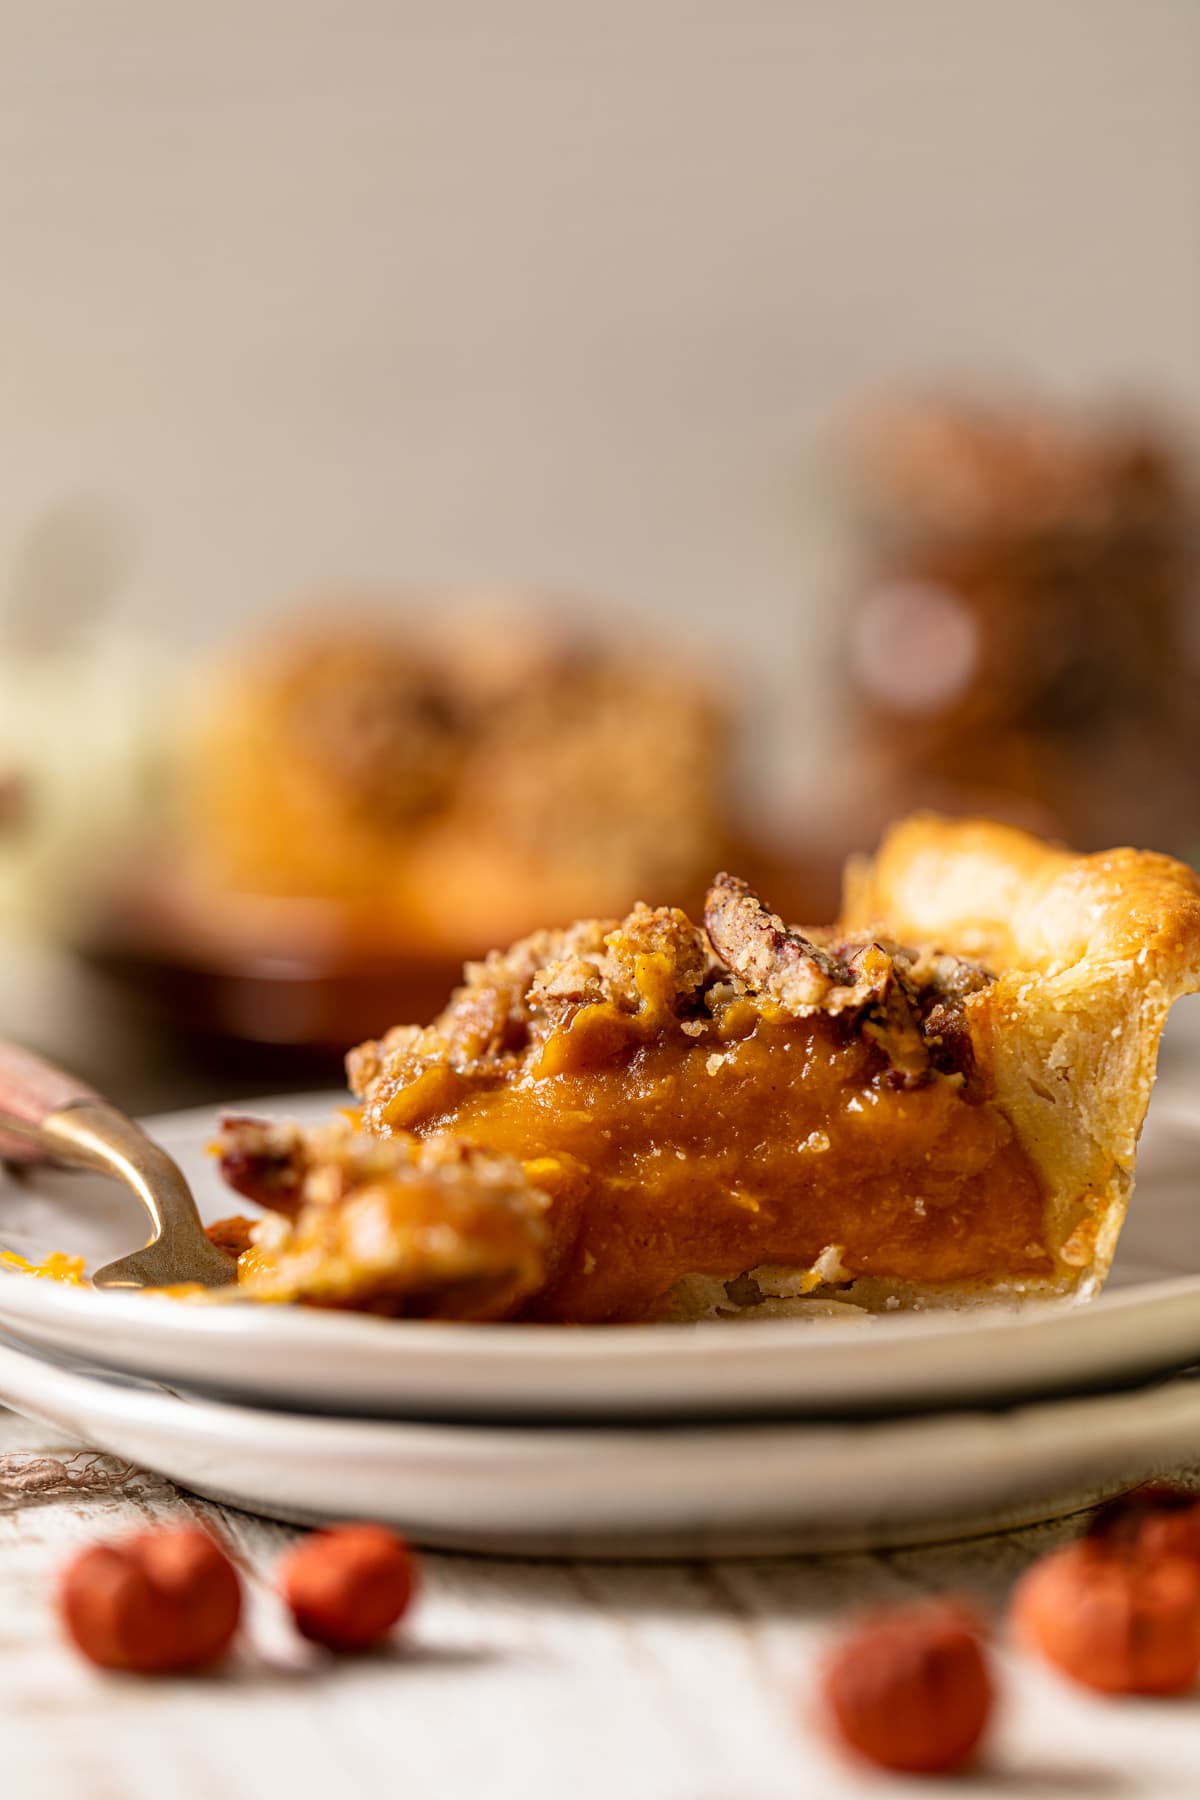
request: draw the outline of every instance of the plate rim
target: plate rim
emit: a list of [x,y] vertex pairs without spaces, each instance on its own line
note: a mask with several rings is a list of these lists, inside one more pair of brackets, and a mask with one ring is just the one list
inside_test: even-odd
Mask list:
[[[169,1353],[153,1356],[105,1355],[106,1326],[135,1337],[153,1315],[156,1341],[165,1335],[189,1362],[211,1349],[270,1347],[285,1358],[301,1346],[315,1358],[326,1350],[351,1359],[357,1351],[374,1362],[439,1364],[459,1380],[483,1359],[502,1362],[517,1380],[552,1363],[564,1381],[608,1372],[622,1381],[650,1366],[664,1385],[713,1367],[723,1396],[711,1405],[645,1400],[637,1414],[720,1414],[732,1404],[746,1408],[728,1367],[775,1363],[775,1378],[758,1402],[769,1412],[859,1413],[880,1401],[893,1411],[904,1407],[904,1387],[866,1374],[891,1347],[931,1358],[946,1341],[969,1339],[974,1358],[985,1358],[990,1346],[1015,1343],[1035,1332],[1049,1366],[1041,1380],[1024,1379],[1010,1390],[948,1382],[945,1400],[929,1399],[929,1378],[914,1382],[913,1412],[992,1393],[991,1405],[1012,1396],[1094,1388],[1114,1376],[1098,1356],[1093,1374],[1056,1380],[1052,1367],[1069,1344],[1077,1359],[1127,1313],[1200,1301],[1200,1273],[1132,1283],[1084,1302],[1076,1297],[871,1315],[861,1321],[788,1319],[704,1321],[664,1326],[433,1323],[246,1302],[207,1307],[153,1295],[81,1290],[0,1267],[0,1322],[11,1334],[78,1355],[84,1341],[93,1364],[165,1378],[200,1389],[279,1399],[279,1380],[230,1382],[226,1368],[206,1379],[180,1374]],[[186,1153],[226,1110],[298,1117],[327,1116],[346,1096],[338,1090],[267,1096],[229,1105],[207,1104],[149,1116],[142,1123],[172,1154]],[[1116,1373],[1129,1381],[1200,1358],[1200,1328],[1192,1352],[1149,1360],[1120,1359]],[[498,1417],[524,1411],[561,1416],[564,1408],[535,1394],[506,1409],[487,1399],[470,1409]],[[826,1406],[811,1392],[814,1377],[830,1367],[860,1395],[839,1394]],[[789,1367],[804,1359],[804,1394],[787,1398]],[[360,1399],[342,1401],[345,1412],[378,1416],[379,1408]],[[601,1408],[587,1399],[579,1416],[597,1417]],[[628,1413],[628,1397],[609,1406],[611,1414]],[[413,1416],[411,1398],[393,1416]]]
[[[326,1419],[177,1395],[152,1382],[127,1383],[32,1354],[0,1338],[0,1393],[21,1411],[213,1499],[304,1524],[346,1516],[346,1490],[427,1547],[527,1557],[770,1555],[887,1548],[1009,1529],[1069,1513],[1149,1477],[1189,1434],[1200,1439],[1200,1380],[1193,1376],[1119,1391],[1017,1404],[998,1414],[971,1408],[914,1418],[882,1418],[854,1425],[842,1420],[785,1420],[687,1425],[669,1433],[648,1425],[619,1431],[527,1429],[388,1420]],[[885,1479],[899,1464],[910,1471],[894,1489]]]

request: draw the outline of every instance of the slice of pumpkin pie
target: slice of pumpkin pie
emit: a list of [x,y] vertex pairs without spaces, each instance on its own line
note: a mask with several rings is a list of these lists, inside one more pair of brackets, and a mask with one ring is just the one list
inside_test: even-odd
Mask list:
[[[321,1137],[294,1133],[277,1156],[274,1201],[252,1121],[226,1127],[224,1167],[232,1183],[284,1214],[258,1229],[241,1278],[263,1296],[425,1315],[588,1323],[767,1315],[836,1299],[875,1309],[1096,1292],[1109,1267],[1126,1207],[1163,1024],[1173,999],[1200,986],[1200,881],[1177,861],[1128,849],[1079,858],[1001,825],[917,816],[892,828],[876,858],[850,866],[840,922],[805,932],[783,923],[740,879],[720,874],[709,889],[703,927],[675,909],[638,906],[622,921],[589,921],[532,936],[467,968],[464,983],[432,1025],[398,1028],[348,1058],[362,1123]],[[374,1183],[368,1257],[357,1259],[350,1229]],[[327,1253],[339,1259],[336,1283],[321,1274]]]

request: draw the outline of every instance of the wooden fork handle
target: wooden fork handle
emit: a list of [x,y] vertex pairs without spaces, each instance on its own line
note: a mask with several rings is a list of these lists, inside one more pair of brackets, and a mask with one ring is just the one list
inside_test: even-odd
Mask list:
[[40,1141],[40,1132],[47,1119],[67,1106],[97,1101],[102,1097],[87,1083],[19,1046],[0,1040],[0,1158],[28,1163],[50,1159],[49,1147]]

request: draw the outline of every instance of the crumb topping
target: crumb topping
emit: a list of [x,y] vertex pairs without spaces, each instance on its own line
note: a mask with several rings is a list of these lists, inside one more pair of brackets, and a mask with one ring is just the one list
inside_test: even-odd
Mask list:
[[722,872],[710,887],[702,929],[677,908],[638,906],[623,920],[588,920],[560,930],[541,931],[466,967],[464,982],[432,1025],[396,1027],[381,1040],[360,1045],[348,1058],[349,1083],[369,1109],[386,1093],[451,1072],[464,1077],[510,1074],[586,1009],[605,1009],[609,1019],[651,1032],[672,1021],[691,1039],[706,1037],[716,1015],[735,1003],[801,1018],[820,1013],[842,1021],[846,1031],[858,1031],[879,1046],[893,1079],[908,1086],[942,1074],[969,1074],[970,1042],[963,1020],[964,1003],[994,979],[985,968],[931,947],[911,948],[869,935],[839,941],[834,930],[806,935],[771,913],[745,882]]

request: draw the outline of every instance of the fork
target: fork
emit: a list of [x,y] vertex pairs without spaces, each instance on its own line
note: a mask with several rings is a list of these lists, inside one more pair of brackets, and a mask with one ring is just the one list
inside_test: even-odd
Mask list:
[[143,1247],[104,1265],[90,1278],[97,1288],[136,1288],[188,1283],[219,1287],[235,1280],[235,1260],[206,1237],[188,1182],[174,1161],[132,1119],[81,1080],[17,1046],[0,1041],[0,1158],[26,1165],[51,1163],[86,1169],[116,1178],[134,1191],[149,1215],[153,1231]]

